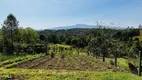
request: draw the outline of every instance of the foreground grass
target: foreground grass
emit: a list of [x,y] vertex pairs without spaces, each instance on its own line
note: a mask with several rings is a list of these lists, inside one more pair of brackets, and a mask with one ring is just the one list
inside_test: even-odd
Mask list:
[[49,80],[47,79],[54,80],[142,80],[142,77],[140,77],[136,75],[128,73],[116,72],[101,72],[87,71],[83,71],[67,70],[52,70],[36,69],[8,69],[0,68],[0,80],[4,80],[10,78],[22,80]]
[[[129,67],[128,64],[129,60],[122,58],[117,58],[117,66],[120,67],[121,70],[119,71],[123,71],[128,72],[129,71]],[[106,62],[110,65],[112,65],[111,62],[112,60],[114,66],[114,59],[112,58],[106,58]]]

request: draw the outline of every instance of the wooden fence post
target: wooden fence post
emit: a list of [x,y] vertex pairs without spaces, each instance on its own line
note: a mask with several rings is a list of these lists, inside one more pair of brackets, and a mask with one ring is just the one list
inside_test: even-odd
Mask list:
[[138,75],[141,76],[141,59],[142,55],[140,50],[139,52],[139,57],[140,55],[139,62],[139,66]]

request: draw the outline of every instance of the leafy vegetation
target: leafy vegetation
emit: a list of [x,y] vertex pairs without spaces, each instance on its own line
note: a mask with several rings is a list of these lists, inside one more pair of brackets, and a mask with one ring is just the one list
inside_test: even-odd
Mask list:
[[[38,31],[39,35],[41,35],[45,36],[46,39],[45,40],[51,43],[62,43],[66,44],[71,45],[74,47],[79,48],[83,48],[92,53],[95,55],[97,54],[95,53],[102,54],[103,56],[103,52],[108,52],[104,55],[109,55],[109,56],[114,54],[114,52],[118,52],[120,57],[125,56],[133,57],[138,56],[138,50],[141,50],[139,45],[139,49],[135,46],[141,44],[141,41],[136,42],[137,40],[137,38],[133,38],[134,36],[138,36],[140,35],[140,31],[137,29],[118,30],[110,29],[97,29],[93,28],[95,29],[78,29],[60,30],[50,30]],[[57,41],[52,41],[52,40],[56,40]],[[114,50],[116,51],[113,51]]]
[[40,42],[39,43],[40,39],[38,33],[36,31],[29,27],[25,28],[26,29],[18,27],[19,26],[18,22],[19,23],[19,21],[17,21],[16,17],[12,14],[9,14],[7,17],[7,18],[4,22],[0,31],[0,41],[1,43],[0,48],[0,52],[7,54],[7,55],[16,54],[31,53],[32,51],[30,47],[32,45],[39,44]]
[[14,58],[8,59],[0,63],[0,67],[1,66],[8,68],[15,66],[22,63],[36,59],[41,57],[45,55],[46,54],[38,54],[34,55],[29,55],[16,57],[13,59]]

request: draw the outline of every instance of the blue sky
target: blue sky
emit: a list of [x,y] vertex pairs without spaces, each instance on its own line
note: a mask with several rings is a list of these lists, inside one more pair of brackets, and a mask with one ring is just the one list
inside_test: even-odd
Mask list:
[[8,14],[11,13],[15,15],[20,23],[19,23],[21,27],[31,27],[35,29],[43,29],[61,26],[65,26],[77,24],[85,24],[96,25],[96,21],[102,22],[102,24],[108,25],[112,22],[116,24],[114,25],[127,26],[132,26],[136,27],[140,24],[142,24],[142,0],[0,0],[0,24],[2,24]]

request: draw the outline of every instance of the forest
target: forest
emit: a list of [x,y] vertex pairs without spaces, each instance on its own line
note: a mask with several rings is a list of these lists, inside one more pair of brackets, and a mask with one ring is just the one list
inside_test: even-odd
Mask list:
[[12,80],[16,79],[21,80],[33,80],[37,79],[38,80],[51,79],[56,80],[56,79],[79,80],[133,80],[134,77],[137,80],[141,80],[142,77],[138,77],[141,75],[140,68],[141,64],[139,64],[139,58],[141,57],[142,47],[142,40],[141,36],[142,32],[140,29],[136,28],[118,29],[102,28],[101,24],[98,25],[98,28],[76,28],[72,29],[54,30],[44,29],[46,30],[35,30],[29,27],[25,28],[19,27],[19,22],[13,14],[9,14],[6,19],[1,26],[0,33],[0,80]]
[[77,29],[60,30],[48,30],[38,31],[38,34],[42,37],[44,37],[44,41],[47,42],[57,44],[63,44],[72,45],[72,47],[85,49],[87,51],[93,54],[89,54],[95,56],[96,53],[100,54],[104,53],[105,55],[109,57],[110,56],[116,52],[118,52],[117,54],[121,57],[128,57],[137,58],[139,54],[138,53],[140,50],[141,52],[142,45],[141,47],[142,42],[138,37],[134,37],[140,35],[140,30],[138,29],[132,29],[120,30],[108,29],[102,28],[104,29],[99,28],[87,29],[75,28]]

